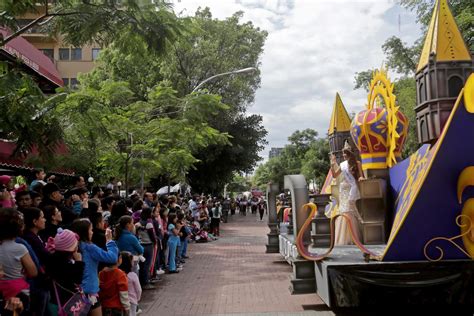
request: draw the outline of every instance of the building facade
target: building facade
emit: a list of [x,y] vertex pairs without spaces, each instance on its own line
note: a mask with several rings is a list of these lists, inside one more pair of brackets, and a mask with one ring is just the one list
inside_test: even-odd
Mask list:
[[269,159],[271,159],[271,158],[279,156],[282,153],[283,149],[282,147],[272,147],[269,153]]
[[[94,62],[99,54],[101,48],[97,45],[86,45],[82,47],[72,47],[64,42],[60,35],[53,37],[47,34],[43,28],[39,27],[34,27],[25,32],[21,36],[46,55],[54,64],[61,76],[65,86],[72,88],[76,88],[79,82],[77,78],[79,73],[86,73],[90,71],[94,68]],[[38,12],[29,13],[18,19],[20,26],[26,25],[41,15],[44,9],[42,6],[38,6]]]

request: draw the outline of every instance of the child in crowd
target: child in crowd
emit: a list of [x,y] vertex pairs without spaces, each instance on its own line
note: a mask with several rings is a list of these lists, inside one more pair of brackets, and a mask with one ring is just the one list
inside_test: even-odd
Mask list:
[[220,236],[220,230],[219,232],[221,218],[222,214],[222,210],[219,202],[215,202],[211,210],[211,233],[215,236]]
[[80,242],[79,247],[81,253],[85,264],[85,268],[81,286],[84,292],[88,297],[92,305],[89,316],[100,316],[102,312],[101,306],[98,300],[99,287],[98,276],[98,266],[99,262],[110,263],[116,263],[118,256],[118,249],[116,244],[112,239],[112,233],[110,229],[106,229],[107,251],[104,250],[92,243],[93,229],[92,225],[89,219],[83,219],[74,220],[72,227],[72,230],[78,234]]
[[46,246],[47,250],[52,254],[46,266],[46,273],[50,276],[53,283],[51,291],[50,315],[56,315],[59,308],[58,306],[64,306],[71,298],[82,281],[85,267],[82,256],[78,251],[78,236],[70,230],[59,228],[54,238],[50,237],[47,242]]
[[116,263],[110,264],[99,273],[100,289],[99,297],[103,313],[104,316],[120,316],[129,314],[130,306],[130,302],[128,294],[128,281],[126,273],[118,268],[122,263],[122,259],[121,254],[118,254],[118,259]]
[[[100,248],[106,251],[107,251],[106,243],[107,243],[106,235],[105,222],[102,213],[98,212],[97,212],[90,214],[89,218],[93,227],[93,231],[92,242]],[[93,202],[88,202],[91,203],[95,203]]]
[[119,268],[127,274],[128,282],[128,295],[130,302],[130,316],[137,316],[138,304],[141,298],[142,290],[139,280],[138,275],[132,271],[133,261],[133,257],[130,252],[123,251],[125,252],[121,252],[122,259],[122,263]]
[[168,234],[169,236],[168,241],[168,245],[169,253],[168,257],[169,273],[178,273],[179,271],[176,265],[176,252],[178,247],[180,243],[180,230],[182,226],[178,221],[175,213],[170,213],[168,217]]
[[133,220],[131,216],[125,215],[120,218],[118,223],[115,229],[115,238],[117,242],[117,245],[120,251],[126,251],[131,253],[132,255],[137,256],[143,255],[144,250],[138,239],[135,235],[135,226]]
[[179,262],[181,263],[185,263],[185,259],[187,259],[187,250],[188,242],[190,231],[186,224],[185,214],[181,209],[177,214],[178,222],[179,222],[183,225],[182,226],[180,230],[180,245],[178,248],[178,252]]
[[135,226],[133,220],[131,216],[125,215],[120,218],[118,223],[115,229],[115,238],[117,242],[117,245],[120,251],[126,251],[131,253],[134,258],[132,268],[134,272],[138,273],[138,258],[143,255],[144,249],[139,240],[135,235]]

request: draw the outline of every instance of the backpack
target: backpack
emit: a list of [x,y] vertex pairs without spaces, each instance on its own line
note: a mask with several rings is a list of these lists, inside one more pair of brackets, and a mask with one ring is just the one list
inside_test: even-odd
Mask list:
[[[62,306],[59,299],[59,295],[57,290],[57,286],[61,287],[57,282],[53,281],[53,285],[55,293],[58,306],[58,316],[87,316],[92,305],[85,294],[80,290],[72,295],[72,297]],[[63,288],[65,290],[69,291]]]

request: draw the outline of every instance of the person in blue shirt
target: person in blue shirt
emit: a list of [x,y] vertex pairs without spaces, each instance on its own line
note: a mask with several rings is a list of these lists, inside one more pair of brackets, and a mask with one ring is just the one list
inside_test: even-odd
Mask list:
[[176,265],[176,256],[177,248],[180,243],[180,232],[182,225],[178,222],[177,217],[175,213],[171,213],[168,217],[168,236],[169,234],[168,243],[169,254],[168,259],[169,269],[169,273],[178,273]]
[[132,255],[137,256],[144,254],[144,249],[137,238],[134,233],[134,228],[133,217],[126,215],[121,216],[115,229],[115,238],[118,247],[121,252],[124,251],[130,252]]
[[118,248],[116,244],[112,239],[112,233],[110,229],[106,229],[107,251],[104,250],[92,243],[93,229],[92,224],[89,219],[84,218],[73,221],[72,230],[78,234],[80,242],[79,247],[85,267],[81,286],[83,291],[88,297],[92,305],[89,315],[94,316],[102,315],[102,310],[98,299],[99,287],[98,268],[99,262],[109,263],[109,264],[117,262],[119,254]]

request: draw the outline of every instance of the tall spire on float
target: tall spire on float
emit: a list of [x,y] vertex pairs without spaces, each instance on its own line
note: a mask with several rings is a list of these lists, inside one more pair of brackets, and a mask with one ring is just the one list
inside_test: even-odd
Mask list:
[[427,65],[429,61],[430,55],[434,55],[437,62],[448,61],[471,61],[471,56],[468,47],[464,41],[446,0],[437,0],[433,12],[428,31],[425,40],[423,48],[417,68],[417,72]]
[[350,117],[340,97],[339,93],[336,93],[336,97],[334,102],[332,114],[328,131],[328,138],[331,152],[336,156],[338,162],[342,161],[342,149],[346,140],[348,140],[353,148],[355,148],[350,135],[351,121]]
[[345,108],[343,103],[338,92],[336,96],[331,117],[330,124],[328,131],[328,135],[332,135],[336,132],[343,132],[350,131],[351,120],[346,109]]
[[418,142],[432,144],[437,141],[450,114],[455,102],[470,73],[474,72],[474,64],[468,48],[457,26],[446,0],[437,0],[434,7],[432,16],[416,72],[417,98],[417,104],[415,108],[417,123]]

